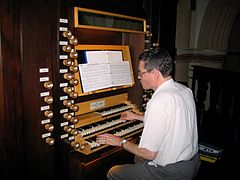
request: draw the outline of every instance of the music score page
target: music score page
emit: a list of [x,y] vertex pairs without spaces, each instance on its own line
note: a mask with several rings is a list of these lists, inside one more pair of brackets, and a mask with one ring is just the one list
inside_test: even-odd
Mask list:
[[133,83],[130,69],[130,65],[129,61],[123,61],[122,55],[122,51],[86,51],[85,58],[86,56],[87,63],[85,64],[79,64],[79,70],[81,78],[83,92],[89,92],[101,89],[119,86],[128,85],[132,85]]

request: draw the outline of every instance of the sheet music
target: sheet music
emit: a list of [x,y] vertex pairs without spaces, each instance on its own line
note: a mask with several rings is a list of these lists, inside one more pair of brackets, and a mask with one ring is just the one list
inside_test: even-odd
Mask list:
[[119,63],[123,62],[122,51],[107,51],[108,56],[110,64],[111,63]]
[[122,62],[114,64],[110,64],[111,78],[113,87],[114,86],[129,85],[133,84],[131,75],[130,70],[130,65],[128,61],[122,61]]
[[83,91],[86,92],[94,91],[95,90],[107,88],[112,86],[110,74],[110,68],[108,64],[79,64],[79,70],[81,78]]
[[88,92],[97,90],[116,86],[129,85],[133,84],[133,83],[130,70],[130,65],[129,61],[123,61],[122,56],[122,52],[120,51],[86,51],[85,53],[87,60],[88,64],[79,64],[79,70],[81,78],[83,92]]
[[85,57],[88,64],[93,64],[110,63],[118,63],[123,61],[122,52],[123,51],[85,51]]
[[88,64],[96,64],[109,63],[108,53],[107,55],[106,51],[85,51],[85,55],[86,61]]

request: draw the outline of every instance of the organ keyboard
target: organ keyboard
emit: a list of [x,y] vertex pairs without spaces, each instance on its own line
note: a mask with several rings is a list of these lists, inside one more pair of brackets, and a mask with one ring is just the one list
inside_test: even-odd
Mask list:
[[79,103],[79,112],[75,112],[79,115],[77,117],[79,121],[75,126],[78,133],[75,137],[73,142],[71,144],[75,149],[75,150],[80,152],[86,155],[93,153],[108,146],[109,145],[101,145],[96,142],[96,138],[99,134],[106,133],[114,134],[115,135],[126,138],[131,138],[134,136],[140,135],[142,131],[143,127],[143,122],[136,120],[129,121],[121,120],[120,117],[121,112],[128,110],[133,111],[140,114],[136,106],[127,101],[127,94],[122,94],[118,95],[105,98],[95,100],[82,103]]
[[132,107],[127,104],[121,103],[123,104],[116,105],[109,108],[104,109],[96,111],[97,112],[101,114],[103,116],[109,115],[119,112],[121,112],[132,109]]

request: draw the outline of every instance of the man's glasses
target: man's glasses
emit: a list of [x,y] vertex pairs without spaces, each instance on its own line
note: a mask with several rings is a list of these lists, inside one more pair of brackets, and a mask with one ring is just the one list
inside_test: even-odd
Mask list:
[[144,74],[152,71],[153,70],[149,70],[142,72],[138,72],[138,76],[141,77],[143,77]]

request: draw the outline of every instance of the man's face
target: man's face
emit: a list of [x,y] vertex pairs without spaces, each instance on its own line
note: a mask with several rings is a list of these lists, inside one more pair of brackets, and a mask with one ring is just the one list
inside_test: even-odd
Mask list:
[[140,81],[142,85],[143,89],[150,89],[152,88],[152,84],[151,71],[147,71],[144,67],[145,62],[141,61],[139,62],[138,71],[138,78]]

